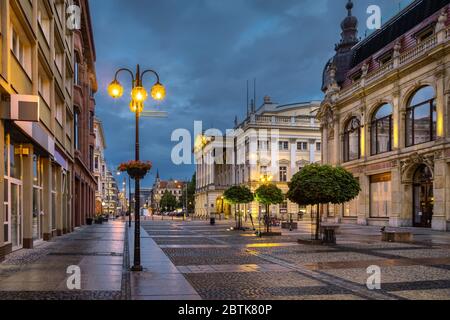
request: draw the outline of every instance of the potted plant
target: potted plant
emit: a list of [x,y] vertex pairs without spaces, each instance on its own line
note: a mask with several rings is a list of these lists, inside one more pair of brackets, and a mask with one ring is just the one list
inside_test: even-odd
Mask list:
[[103,224],[103,218],[102,214],[98,214],[95,219],[95,224]]
[[93,218],[92,217],[88,217],[87,219],[86,217],[86,224],[88,225],[92,225],[93,223]]
[[139,180],[143,179],[151,169],[152,167],[152,163],[148,161],[142,162],[144,161],[128,161],[130,162],[122,163],[117,169],[121,172],[127,172],[128,174],[132,179]]

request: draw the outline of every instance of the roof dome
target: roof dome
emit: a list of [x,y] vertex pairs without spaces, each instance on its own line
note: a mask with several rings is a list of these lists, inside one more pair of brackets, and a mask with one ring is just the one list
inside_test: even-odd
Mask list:
[[358,24],[358,19],[354,16],[352,14],[352,10],[354,6],[353,2],[350,0],[349,0],[346,6],[346,8],[348,12],[348,16],[342,21],[341,26],[342,30],[355,29],[357,28]]

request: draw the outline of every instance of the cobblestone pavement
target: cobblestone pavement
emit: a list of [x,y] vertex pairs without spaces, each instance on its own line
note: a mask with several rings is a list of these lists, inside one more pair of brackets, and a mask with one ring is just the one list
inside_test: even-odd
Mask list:
[[[407,244],[381,242],[380,229],[375,227],[342,226],[338,235],[338,244],[334,246],[300,245],[296,240],[308,238],[311,233],[311,227],[306,223],[300,223],[299,230],[291,232],[283,230],[283,237],[258,238],[251,232],[230,231],[233,221],[219,221],[215,226],[211,226],[205,221],[184,222],[180,221],[147,221],[142,225],[148,234],[160,247],[203,299],[214,300],[263,300],[267,299],[280,300],[336,300],[379,299],[394,300],[413,299],[450,300],[450,234],[421,229],[405,229],[414,233],[414,242]],[[374,265],[381,267],[381,290],[371,290],[367,288],[368,273],[367,268]]]
[[[44,242],[38,245],[32,250],[20,250],[9,255],[5,261],[0,264],[0,300],[117,300],[129,298],[128,259],[124,259],[127,255],[126,239],[125,235],[126,231],[125,224],[121,222],[111,222],[106,224],[83,227],[70,234],[58,237],[49,242]],[[79,266],[81,273],[81,290],[69,290],[67,286],[68,277],[67,270],[68,266]]]

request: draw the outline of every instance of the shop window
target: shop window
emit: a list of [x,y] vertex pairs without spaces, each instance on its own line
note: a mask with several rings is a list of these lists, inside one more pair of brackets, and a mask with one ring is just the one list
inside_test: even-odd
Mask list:
[[391,173],[377,175],[370,177],[370,216],[373,218],[386,218],[390,216],[391,212],[391,195],[392,191],[391,184]]

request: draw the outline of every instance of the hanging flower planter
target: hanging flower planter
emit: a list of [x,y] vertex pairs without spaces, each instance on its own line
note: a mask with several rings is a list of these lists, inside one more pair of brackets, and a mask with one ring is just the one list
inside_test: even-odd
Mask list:
[[151,169],[152,167],[152,163],[148,161],[147,162],[137,161],[130,161],[126,163],[122,163],[119,167],[118,170],[122,172],[127,172],[130,177],[135,180],[140,180],[144,178]]

